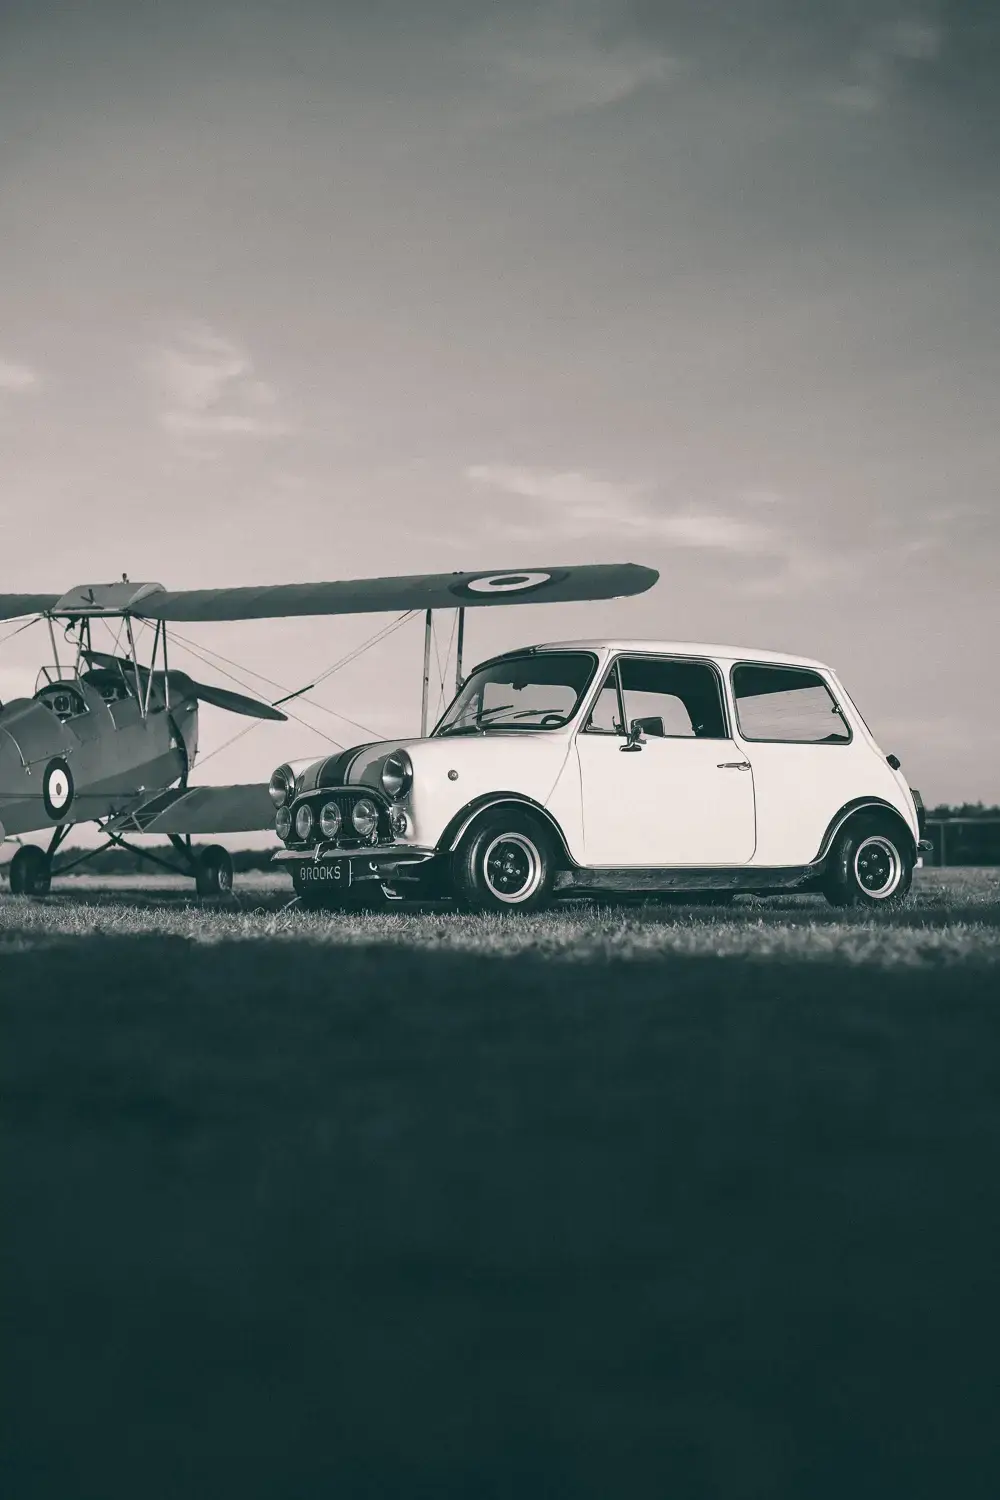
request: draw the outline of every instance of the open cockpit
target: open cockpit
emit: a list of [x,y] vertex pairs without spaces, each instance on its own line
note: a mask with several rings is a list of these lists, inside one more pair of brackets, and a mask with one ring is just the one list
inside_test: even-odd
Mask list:
[[36,680],[34,699],[49,709],[62,723],[89,712],[89,706],[80,677],[75,673],[67,673],[65,668],[42,667]]

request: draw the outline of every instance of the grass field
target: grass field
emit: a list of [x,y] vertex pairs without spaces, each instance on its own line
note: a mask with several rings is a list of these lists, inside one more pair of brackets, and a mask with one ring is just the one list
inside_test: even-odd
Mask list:
[[722,916],[696,907],[571,908],[524,922],[465,918],[440,910],[332,918],[284,908],[290,893],[264,880],[242,884],[240,902],[198,908],[183,887],[82,882],[43,903],[0,897],[0,1105],[3,1117],[0,1276],[5,1498],[364,1496],[995,1497],[1000,1491],[996,1403],[1000,1246],[1000,872],[921,871],[913,904],[880,921],[843,917],[810,898],[740,903]]

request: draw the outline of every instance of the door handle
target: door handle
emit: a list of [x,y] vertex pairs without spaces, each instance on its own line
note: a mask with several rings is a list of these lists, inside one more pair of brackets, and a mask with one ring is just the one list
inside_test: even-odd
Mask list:
[[750,770],[751,768],[749,761],[741,761],[737,762],[732,762],[718,763],[716,768],[723,769]]

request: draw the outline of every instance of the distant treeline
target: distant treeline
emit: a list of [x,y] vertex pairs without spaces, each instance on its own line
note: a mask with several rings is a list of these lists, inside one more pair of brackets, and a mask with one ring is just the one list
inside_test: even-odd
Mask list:
[[940,804],[927,810],[927,816],[934,819],[949,818],[1000,818],[1000,806],[988,806],[981,802],[974,803],[966,803],[959,805]]

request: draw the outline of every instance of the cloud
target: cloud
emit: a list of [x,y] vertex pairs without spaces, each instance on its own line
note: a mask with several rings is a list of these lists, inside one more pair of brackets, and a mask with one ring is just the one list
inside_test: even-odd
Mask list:
[[663,541],[675,546],[741,554],[765,554],[780,549],[777,530],[762,523],[721,513],[689,509],[666,514],[650,506],[644,490],[575,471],[538,470],[515,465],[481,465],[467,467],[464,476],[472,482],[545,506],[548,514],[533,513],[529,527],[520,528],[534,535],[541,529],[557,530],[575,537],[612,535]]
[[152,350],[146,364],[156,397],[158,421],[166,431],[180,438],[236,438],[269,439],[285,436],[292,429],[280,410],[279,395],[273,386],[257,377],[250,355],[243,347],[210,328],[202,326],[185,330]]
[[921,16],[909,16],[871,28],[853,54],[847,79],[830,90],[831,100],[843,109],[860,113],[875,111],[884,103],[902,70],[909,65],[933,62],[939,55],[942,44],[941,28]]
[[27,366],[0,358],[0,393],[15,395],[30,394],[39,391],[43,382],[38,372]]
[[648,85],[661,83],[677,66],[671,55],[615,24],[620,8],[601,0],[555,0],[537,10],[527,23],[523,17],[502,20],[499,6],[496,18],[473,36],[472,51],[485,64],[493,91],[480,102],[485,113],[495,112],[497,120],[523,120],[605,108],[625,100]]
[[[493,533],[509,540],[534,541],[545,536],[663,546],[663,550],[693,552],[740,560],[746,565],[738,589],[746,597],[767,598],[811,590],[839,578],[856,577],[870,561],[867,555],[813,544],[804,536],[771,517],[782,505],[781,497],[768,490],[745,489],[736,499],[748,515],[737,515],[726,509],[688,506],[667,511],[654,504],[649,487],[623,484],[579,471],[563,471],[504,464],[478,464],[467,467],[463,474],[471,483],[526,502],[532,509],[519,518],[508,505],[493,522]],[[766,523],[759,518],[762,507],[769,517]]]

